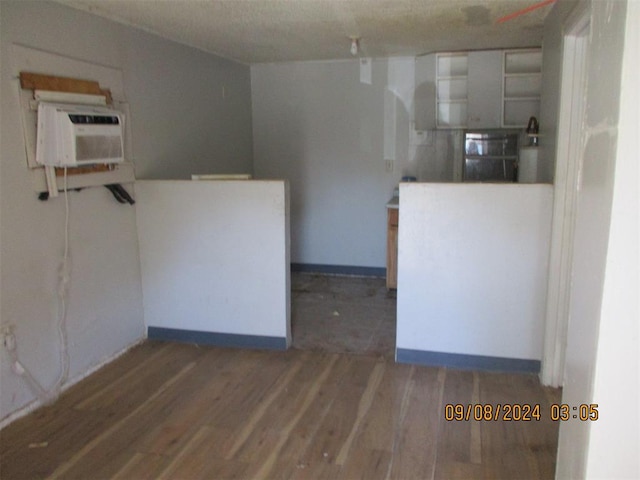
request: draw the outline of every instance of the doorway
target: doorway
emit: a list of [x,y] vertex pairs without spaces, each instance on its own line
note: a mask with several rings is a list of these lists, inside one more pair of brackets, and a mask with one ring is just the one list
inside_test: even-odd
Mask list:
[[299,349],[331,352],[382,356],[393,360],[395,353],[396,312],[396,298],[387,291],[385,278],[293,272],[291,277],[292,293],[292,325],[293,347]]
[[590,17],[588,8],[584,7],[577,10],[569,20],[563,41],[563,57],[558,136],[554,190],[554,201],[547,304],[546,325],[541,380],[544,385],[556,387],[562,386],[564,373],[569,316],[573,249],[580,174],[582,165],[585,106],[587,55],[588,40],[590,31]]

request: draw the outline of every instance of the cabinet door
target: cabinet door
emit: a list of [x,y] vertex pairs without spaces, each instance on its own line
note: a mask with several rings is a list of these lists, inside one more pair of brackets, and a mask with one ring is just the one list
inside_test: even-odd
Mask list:
[[432,54],[420,57],[417,57],[415,61],[415,82],[414,105],[414,118],[416,130],[432,130],[436,128],[436,54]]
[[502,51],[496,50],[494,51],[482,51],[468,52],[468,75],[467,124],[468,128],[501,128],[502,76]]

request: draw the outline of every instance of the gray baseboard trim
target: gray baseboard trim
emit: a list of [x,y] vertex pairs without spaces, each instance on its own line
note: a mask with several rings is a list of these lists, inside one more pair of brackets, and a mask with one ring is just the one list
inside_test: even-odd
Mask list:
[[276,337],[249,335],[245,335],[198,331],[158,327],[148,326],[148,339],[165,340],[186,343],[193,343],[203,345],[211,345],[225,347],[252,348],[258,349],[281,350],[287,350],[287,341],[285,337]]
[[355,266],[333,265],[315,264],[295,263],[291,263],[291,272],[315,273],[326,274],[360,276],[379,277],[386,278],[386,268],[380,267],[367,267]]
[[444,367],[469,370],[483,370],[501,372],[526,373],[540,373],[541,362],[537,360],[533,360],[509,358],[472,355],[406,349],[398,348],[396,351],[396,362],[402,363]]

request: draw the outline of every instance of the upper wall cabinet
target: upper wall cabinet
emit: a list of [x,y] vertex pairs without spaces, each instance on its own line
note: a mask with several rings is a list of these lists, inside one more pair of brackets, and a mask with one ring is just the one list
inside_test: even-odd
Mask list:
[[436,66],[437,70],[436,79],[437,128],[458,128],[465,127],[467,123],[468,69],[468,57],[466,53],[457,53],[453,54],[436,54]]
[[462,128],[479,129],[523,127],[527,124],[529,116],[539,116],[542,53],[540,49],[521,50],[498,50],[432,54],[416,58],[415,75],[414,121],[416,130],[428,130],[438,128]]
[[539,117],[542,69],[542,53],[540,49],[504,51],[503,72],[503,95],[502,104],[503,108],[502,127],[522,127],[526,126],[531,116]]
[[490,51],[476,51],[468,53],[469,70],[468,83],[468,108],[467,127],[472,129],[485,128],[501,128],[501,114],[502,90],[501,86],[502,78],[502,62],[503,52],[498,50]]

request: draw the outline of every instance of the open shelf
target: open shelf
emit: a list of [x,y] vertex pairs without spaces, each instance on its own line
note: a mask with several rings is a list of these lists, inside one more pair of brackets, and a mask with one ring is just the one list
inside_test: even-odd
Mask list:
[[436,91],[437,113],[437,127],[442,128],[462,128],[466,126],[467,118],[468,72],[468,57],[466,53],[445,53],[437,55],[437,71],[436,75],[437,87]]
[[531,116],[539,116],[542,73],[542,53],[540,49],[505,51],[503,62],[503,76],[502,127],[522,127],[526,126]]

